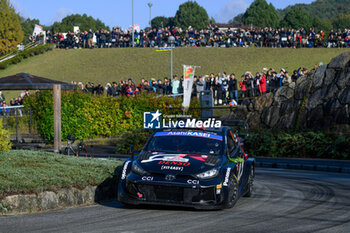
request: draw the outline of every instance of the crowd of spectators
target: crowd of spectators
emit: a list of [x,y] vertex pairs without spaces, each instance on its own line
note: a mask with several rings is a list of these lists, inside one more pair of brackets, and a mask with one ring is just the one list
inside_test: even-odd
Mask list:
[[23,102],[26,97],[30,96],[30,94],[28,90],[24,90],[26,91],[22,91],[22,93],[16,98],[11,98],[10,102],[9,100],[9,105],[6,101],[6,99],[1,90],[0,93],[0,116],[8,116],[13,114],[14,115],[18,113],[21,117],[22,116],[22,112],[21,109],[12,109],[8,107],[11,106],[19,106],[23,105]]
[[[335,31],[333,29],[327,34],[322,30],[317,31],[313,28],[306,29],[268,28],[219,28],[218,25],[210,25],[206,28],[201,30],[196,30],[191,27],[184,29],[176,27],[148,28],[139,31],[135,31],[134,35],[135,41],[134,40],[135,47],[160,47],[169,46],[168,39],[170,36],[174,36],[175,40],[174,46],[181,47],[191,46],[200,47],[277,47],[300,48],[305,47],[309,48],[318,47],[326,47],[330,48],[337,47],[350,47],[350,29],[339,30]],[[74,32],[62,33],[46,31],[46,43],[54,43],[60,48],[100,48],[123,47],[132,47],[132,31],[122,30],[119,28],[113,28],[112,32],[104,29],[96,31],[91,30],[82,32],[72,33]],[[43,33],[29,38],[33,41],[43,41]]]
[[[204,76],[195,76],[192,91],[192,98],[199,98],[201,91],[207,90],[212,92],[215,105],[236,105],[246,98],[254,98],[276,90],[281,86],[288,85],[292,82],[296,82],[299,77],[305,75],[307,70],[301,67],[297,70],[294,70],[292,76],[284,69],[277,71],[271,68],[264,68],[261,72],[257,72],[254,76],[251,72],[247,72],[241,76],[240,82],[234,73],[228,74],[224,71],[217,74],[212,73]],[[78,85],[81,91],[97,95],[106,95],[112,97],[126,96],[133,97],[142,93],[153,93],[161,95],[177,96],[183,94],[183,86],[184,80],[182,76],[179,79],[175,74],[171,81],[167,76],[162,80],[151,79],[149,80],[141,79],[141,83],[137,84],[131,79],[108,83],[104,87],[100,82],[96,85],[88,81],[85,85],[81,82],[71,82]]]

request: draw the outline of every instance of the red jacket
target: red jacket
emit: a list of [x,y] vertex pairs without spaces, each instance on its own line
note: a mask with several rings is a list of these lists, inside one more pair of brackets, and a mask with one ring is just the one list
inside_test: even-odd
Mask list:
[[266,92],[266,88],[267,90],[266,85],[266,78],[264,74],[260,80],[260,89],[262,93]]
[[246,85],[244,81],[243,83],[243,79],[240,83],[241,92],[242,91],[246,91],[247,89],[246,90]]

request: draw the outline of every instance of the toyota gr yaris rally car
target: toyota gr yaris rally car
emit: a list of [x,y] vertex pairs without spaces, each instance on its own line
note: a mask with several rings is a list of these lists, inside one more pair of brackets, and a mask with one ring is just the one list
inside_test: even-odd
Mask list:
[[133,156],[124,162],[118,189],[118,199],[123,203],[135,205],[144,204],[186,206],[198,208],[209,208],[220,209],[233,207],[241,196],[250,196],[252,192],[254,175],[254,166],[255,160],[245,154],[238,136],[230,127],[222,127],[218,129],[165,129],[157,131],[152,135],[139,155]]

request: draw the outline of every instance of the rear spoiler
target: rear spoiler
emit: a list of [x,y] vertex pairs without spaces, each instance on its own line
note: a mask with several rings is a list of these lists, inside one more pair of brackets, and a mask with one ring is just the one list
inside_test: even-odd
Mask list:
[[238,136],[244,140],[245,138],[249,136],[249,126],[247,122],[240,120],[234,120],[226,119],[221,121],[224,126],[228,126],[234,128],[235,132],[239,135]]

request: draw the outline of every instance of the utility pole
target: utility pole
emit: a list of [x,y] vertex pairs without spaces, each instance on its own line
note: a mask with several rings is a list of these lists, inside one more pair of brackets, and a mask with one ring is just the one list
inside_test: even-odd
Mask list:
[[153,5],[153,3],[151,2],[148,3],[149,8],[150,12],[149,10],[149,25],[151,28],[151,18],[152,20],[151,15],[151,8]]

